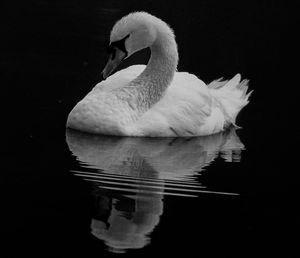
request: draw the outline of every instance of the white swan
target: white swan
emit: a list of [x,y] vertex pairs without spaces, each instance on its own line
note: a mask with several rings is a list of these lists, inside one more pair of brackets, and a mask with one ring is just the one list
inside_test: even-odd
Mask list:
[[[100,134],[126,136],[150,136],[154,137],[195,136],[214,134],[221,131],[231,124],[235,124],[236,117],[239,112],[248,102],[248,98],[251,92],[247,94],[248,80],[240,81],[241,77],[238,73],[234,78],[228,81],[217,80],[207,85],[194,75],[184,72],[176,72],[178,61],[178,52],[174,34],[170,27],[163,21],[145,12],[135,12],[124,17],[115,24],[111,32],[109,49],[110,57],[108,62],[102,73],[104,78],[109,78],[97,84],[73,109],[70,113],[67,122],[67,127],[86,132]],[[136,52],[149,46],[151,50],[151,57],[147,65],[134,65],[120,71],[108,77],[121,61]]]

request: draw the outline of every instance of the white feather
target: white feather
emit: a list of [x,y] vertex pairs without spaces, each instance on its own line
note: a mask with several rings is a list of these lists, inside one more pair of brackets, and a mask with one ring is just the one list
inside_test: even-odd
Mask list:
[[[152,55],[148,65],[134,65],[120,71],[95,86],[93,90],[81,101],[75,106],[68,118],[67,126],[75,129],[92,133],[133,136],[169,137],[178,136],[196,136],[213,134],[221,131],[231,124],[235,125],[237,114],[247,104],[250,93],[247,94],[248,80],[241,81],[240,73],[228,81],[216,80],[207,85],[194,75],[184,72],[176,72],[178,58],[177,47],[173,33],[169,27],[159,19],[146,13],[134,13],[124,18],[114,26],[118,29],[113,29],[111,38],[118,36],[121,32],[125,35],[124,30],[130,30],[131,25],[138,31],[141,26],[145,32],[145,25],[150,32],[155,28],[155,41],[150,44]],[[138,42],[134,42],[135,47],[138,47]],[[147,19],[141,19],[144,15]],[[133,48],[132,52],[137,51]]]

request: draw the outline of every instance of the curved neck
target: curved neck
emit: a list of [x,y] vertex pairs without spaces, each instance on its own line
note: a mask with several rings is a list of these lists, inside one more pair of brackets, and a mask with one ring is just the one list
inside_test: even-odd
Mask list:
[[177,45],[175,41],[173,34],[170,29],[169,33],[157,31],[157,37],[155,41],[151,47],[150,45],[151,52],[151,56],[149,61],[144,71],[135,79],[131,83],[132,86],[136,86],[135,88],[137,92],[137,109],[144,111],[150,108],[154,104],[158,102],[162,97],[167,88],[172,81],[177,68],[178,60],[178,56]]

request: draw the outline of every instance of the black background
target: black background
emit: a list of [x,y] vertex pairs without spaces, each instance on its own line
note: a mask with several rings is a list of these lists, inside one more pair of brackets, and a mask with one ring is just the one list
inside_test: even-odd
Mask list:
[[[299,225],[299,214],[296,210],[298,181],[296,168],[291,164],[296,161],[299,136],[296,93],[298,81],[296,51],[296,17],[293,13],[293,7],[286,1],[129,1],[70,1],[33,0],[29,1],[7,1],[2,4],[1,27],[1,54],[2,128],[4,129],[1,152],[3,158],[1,187],[4,191],[3,197],[3,235],[6,240],[5,245],[10,252],[37,254],[42,256],[46,253],[61,250],[71,253],[80,251],[95,255],[99,252],[101,243],[88,234],[91,210],[88,186],[68,173],[68,168],[77,162],[71,157],[65,142],[65,121],[71,109],[101,78],[100,73],[105,63],[110,30],[115,21],[131,11],[142,10],[149,12],[168,22],[175,31],[180,57],[178,70],[194,73],[205,82],[221,77],[229,78],[238,72],[250,80],[250,88],[254,91],[250,103],[239,115],[238,122],[243,128],[239,134],[247,148],[243,177],[235,177],[246,197],[243,201],[229,203],[231,209],[247,214],[241,218],[225,212],[223,221],[216,221],[216,227],[223,228],[229,235],[208,236],[210,245],[206,246],[205,253],[212,254],[216,252],[231,258],[230,232],[237,235],[232,240],[240,239],[243,243],[237,243],[236,255],[242,257],[254,255],[258,258],[263,247],[265,254],[276,253],[282,246],[282,254],[293,251],[293,235]],[[161,236],[171,240],[155,245],[157,249],[148,249],[149,254],[158,254],[160,249],[169,252],[181,246],[188,252],[186,239],[170,237],[171,227],[162,222]],[[184,211],[189,207],[187,202],[177,211],[175,200],[165,217],[180,227],[172,214],[179,213],[187,227],[193,227]],[[218,202],[203,197],[198,200],[204,209],[216,204],[215,212],[226,211],[228,202]],[[146,63],[149,52],[145,50],[126,61],[121,68],[136,63]],[[214,241],[222,237],[226,240],[221,248],[214,247]],[[197,235],[190,245],[197,246]],[[239,224],[247,225],[244,231],[239,228]],[[222,168],[222,163],[217,163],[215,170]],[[195,216],[191,215],[190,221],[197,221]],[[203,217],[207,219],[212,215],[208,213]],[[42,252],[38,251],[38,247],[42,247]]]

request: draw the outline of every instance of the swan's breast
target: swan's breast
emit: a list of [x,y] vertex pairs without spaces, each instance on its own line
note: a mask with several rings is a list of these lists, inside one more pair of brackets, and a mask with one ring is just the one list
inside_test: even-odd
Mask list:
[[111,92],[101,92],[101,94],[95,90],[89,94],[76,105],[70,113],[67,122],[67,126],[74,129],[91,133],[99,134],[118,135],[128,135],[127,129],[128,125],[132,123],[135,115],[132,111],[131,107],[127,103],[122,101],[116,96]]

